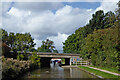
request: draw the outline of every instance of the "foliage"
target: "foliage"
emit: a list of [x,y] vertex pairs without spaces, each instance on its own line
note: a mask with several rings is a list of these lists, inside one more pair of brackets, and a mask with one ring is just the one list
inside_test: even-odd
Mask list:
[[93,13],[92,18],[86,26],[82,27],[81,27],[75,31],[75,33],[69,36],[65,42],[64,44],[63,42],[64,47],[63,45],[63,51],[66,53],[80,53],[81,49],[85,43],[85,37],[87,37],[87,35],[93,33],[94,30],[103,29],[107,28],[112,27],[112,26],[115,22],[116,18],[115,20],[115,14],[111,12],[111,11],[105,14],[104,13],[102,10],[97,11],[94,15]]
[[120,1],[117,3],[118,7],[116,11],[117,18],[120,22]]
[[0,29],[0,33],[3,33],[1,34],[2,40],[2,42],[7,44],[8,46],[8,38],[9,40],[7,31],[3,30],[5,29]]
[[[34,40],[31,36],[31,34],[29,33],[21,34],[23,33],[16,33],[16,34],[12,32],[11,31],[8,35],[7,31],[6,31],[3,29],[0,30],[0,31],[2,34],[2,40],[3,44],[5,44],[9,47],[12,52],[17,53],[17,51],[21,51],[25,53],[28,51],[35,51],[35,49],[33,49],[34,45],[35,45]],[[9,56],[10,54],[10,52],[7,52],[4,54],[9,55],[7,57],[11,57]],[[4,45],[3,47],[3,51],[4,53],[7,49],[4,48]],[[6,57],[5,55],[3,54],[5,57]]]
[[29,51],[32,52],[37,52],[37,49],[33,48],[29,48]]
[[3,56],[2,61],[2,70],[3,68],[2,73],[3,80],[6,79],[10,79],[8,80],[16,78],[21,75],[30,70],[35,69],[40,67],[40,59],[35,52],[33,52],[28,61],[27,59],[26,61],[22,59],[24,58],[23,54],[20,54],[16,57],[19,59],[8,58],[4,58]]
[[[32,41],[35,39],[32,38],[30,33],[20,34],[22,33],[17,33],[15,37],[15,42],[14,40],[15,44],[14,42],[15,46],[15,49],[17,49],[17,51],[24,51],[24,52],[28,50],[30,48],[34,47],[35,43]],[[14,48],[13,47],[13,49],[14,49]]]
[[83,53],[81,52],[82,57],[85,58],[91,59],[92,64],[96,66],[103,66],[114,67],[118,67],[117,64],[118,60],[117,62],[118,51],[117,53],[115,46],[116,48],[117,42],[116,44],[117,40],[117,35],[114,34],[118,34],[117,28],[107,28],[109,29],[104,29],[98,30],[93,32],[93,34],[89,34],[85,39],[86,42],[81,51],[83,50],[87,51]]
[[90,59],[93,65],[96,66],[112,67],[116,68],[120,70],[120,62],[119,64],[120,58],[120,26],[120,0],[118,3],[118,8],[116,9],[116,13],[114,13],[110,11],[106,13],[105,13],[101,10],[98,11],[93,14],[91,19],[87,25],[76,30],[74,34],[70,35],[65,42],[64,44],[63,42],[63,51],[66,53],[76,53],[80,54],[80,58],[81,57],[84,59]]
[[[117,52],[118,50],[118,55],[117,60],[120,61],[120,0],[118,3],[118,7],[116,13],[117,21],[115,26],[117,26],[118,32],[118,38],[117,43],[118,43],[116,47]],[[120,62],[118,62],[118,66],[119,66],[118,70],[120,71]]]
[[35,39],[32,38],[30,33],[26,33],[24,34],[20,33],[16,33],[16,34],[12,32],[11,31],[8,35],[7,31],[6,31],[3,29],[1,29],[0,33],[2,30],[2,42],[8,45],[11,49],[11,51],[23,51],[24,52],[30,50],[28,49],[34,47],[35,43],[32,41]]
[[32,63],[32,67],[40,67],[40,58],[37,54],[36,52],[33,52],[29,59],[29,61],[30,59]]
[[21,75],[23,74],[30,69],[31,64],[32,65],[31,61],[27,60],[29,61],[25,61],[13,60],[13,58],[4,58],[3,56],[2,61],[2,70],[3,68],[2,73],[2,79],[5,80],[9,80],[7,79],[12,80],[14,78],[16,78]]
[[63,57],[61,60],[62,64],[65,64],[65,59]]
[[42,43],[41,47],[38,47],[38,52],[54,52],[58,53],[58,52],[55,47],[54,44],[54,42],[48,39],[45,40],[47,41],[42,41]]
[[17,57],[18,60],[23,60],[24,58],[23,54],[18,54]]

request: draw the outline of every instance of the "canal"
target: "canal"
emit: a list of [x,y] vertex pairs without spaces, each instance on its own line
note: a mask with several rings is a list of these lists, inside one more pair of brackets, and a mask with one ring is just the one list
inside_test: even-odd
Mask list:
[[89,74],[88,73],[83,71],[78,68],[65,68],[59,67],[56,63],[55,67],[52,63],[50,68],[44,68],[35,70],[31,72],[29,72],[19,80],[37,80],[35,79],[40,80],[46,80],[44,79],[56,80],[60,79],[61,80],[66,80],[66,78],[69,80],[70,79],[74,79],[74,78],[78,79],[83,78],[90,78],[88,79],[93,80],[93,78],[98,78],[94,76]]

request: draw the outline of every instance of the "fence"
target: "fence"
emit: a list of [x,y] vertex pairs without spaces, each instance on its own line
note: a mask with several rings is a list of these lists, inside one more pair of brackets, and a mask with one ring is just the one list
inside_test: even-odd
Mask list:
[[72,61],[71,65],[89,65],[89,62],[87,61],[78,61],[74,63]]

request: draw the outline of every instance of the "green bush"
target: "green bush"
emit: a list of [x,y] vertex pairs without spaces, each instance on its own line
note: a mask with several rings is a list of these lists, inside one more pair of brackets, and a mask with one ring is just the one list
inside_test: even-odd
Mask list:
[[33,51],[32,56],[31,55],[29,59],[32,63],[32,66],[36,67],[40,67],[40,57],[34,52]]
[[23,60],[24,58],[25,57],[21,54],[17,55],[17,57],[18,60]]
[[23,61],[15,60],[12,58],[3,58],[2,61],[3,62],[2,65],[2,70],[3,68],[2,74],[2,78],[5,79],[10,79],[17,78],[19,75],[24,73],[30,69],[32,67],[30,67],[32,64],[30,60],[26,61]]

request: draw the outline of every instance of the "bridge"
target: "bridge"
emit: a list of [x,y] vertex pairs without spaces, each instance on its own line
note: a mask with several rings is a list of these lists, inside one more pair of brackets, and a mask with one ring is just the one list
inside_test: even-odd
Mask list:
[[52,58],[64,58],[65,60],[65,65],[71,65],[71,60],[74,58],[75,59],[79,58],[80,55],[78,54],[64,53],[51,53],[41,52],[37,52],[37,55],[41,58],[40,62],[41,60],[41,66],[46,67],[50,66],[50,62]]
[[59,58],[66,58],[77,57],[81,56],[79,54],[75,54],[65,53],[45,53],[37,52],[37,55],[39,55],[39,57],[46,57]]

